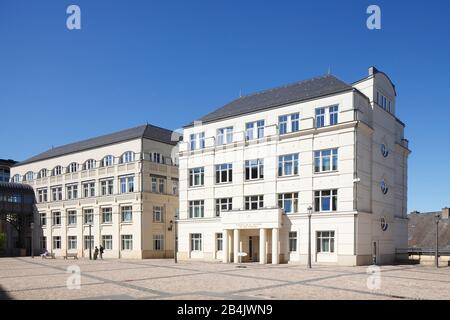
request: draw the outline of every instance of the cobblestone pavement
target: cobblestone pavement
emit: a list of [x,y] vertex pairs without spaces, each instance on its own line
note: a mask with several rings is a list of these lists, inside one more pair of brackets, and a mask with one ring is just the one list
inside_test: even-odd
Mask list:
[[[450,299],[450,267],[435,268],[427,266],[409,265],[381,266],[379,289],[369,288],[377,283],[372,281],[366,267],[351,267],[316,265],[309,269],[302,265],[289,264],[275,265],[243,264],[244,268],[231,264],[200,262],[181,262],[175,265],[173,260],[113,260],[91,261],[83,259],[77,260],[47,260],[27,258],[0,258],[0,299],[183,299],[376,299]],[[67,267],[77,265],[81,271],[81,289],[68,289],[66,283],[69,275]]]

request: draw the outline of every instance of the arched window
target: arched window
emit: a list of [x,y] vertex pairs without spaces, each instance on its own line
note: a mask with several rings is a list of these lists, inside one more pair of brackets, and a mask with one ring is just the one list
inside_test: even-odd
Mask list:
[[26,173],[24,179],[24,181],[32,181],[34,177],[34,173],[31,171],[30,171]]
[[121,157],[121,163],[126,163],[135,161],[134,160],[134,152],[130,151],[128,151],[124,153]]
[[18,174],[14,175],[11,179],[13,183],[14,182],[19,183],[21,179],[21,176]]
[[41,169],[38,173],[37,177],[38,179],[47,177],[47,169]]
[[90,159],[88,160],[84,163],[83,168],[85,170],[94,169],[96,165],[96,161],[94,159]]
[[77,172],[78,168],[78,164],[74,162],[72,164],[71,162],[67,168],[67,172],[69,173],[72,173]]
[[109,156],[105,156],[102,160],[102,167],[106,167],[114,165],[113,164],[114,157],[111,155],[107,155]]
[[62,174],[62,166],[56,166],[52,171],[52,176],[57,176]]

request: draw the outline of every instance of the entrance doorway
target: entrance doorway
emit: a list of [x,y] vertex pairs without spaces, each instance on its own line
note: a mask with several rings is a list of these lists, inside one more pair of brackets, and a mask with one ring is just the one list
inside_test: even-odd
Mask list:
[[249,236],[248,251],[248,258],[250,262],[255,262],[259,261],[259,237],[257,236]]

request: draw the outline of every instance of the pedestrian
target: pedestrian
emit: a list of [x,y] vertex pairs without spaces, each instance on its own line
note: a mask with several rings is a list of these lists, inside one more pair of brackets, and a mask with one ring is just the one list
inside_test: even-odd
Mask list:
[[103,259],[103,256],[104,248],[101,244],[100,246],[100,251],[99,249],[100,255],[100,259],[104,260]]
[[94,252],[94,260],[98,260],[97,259],[99,253],[99,250],[97,246],[96,245]]

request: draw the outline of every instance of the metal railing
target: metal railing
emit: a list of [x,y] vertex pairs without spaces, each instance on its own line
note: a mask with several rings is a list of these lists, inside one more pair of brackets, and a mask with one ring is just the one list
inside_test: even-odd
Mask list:
[[[413,255],[417,255],[434,256],[437,249],[433,248],[420,248],[412,247],[410,248],[402,248],[396,249],[396,254],[408,254],[409,256]],[[450,255],[450,248],[440,248],[438,251],[439,256],[445,256]]]

